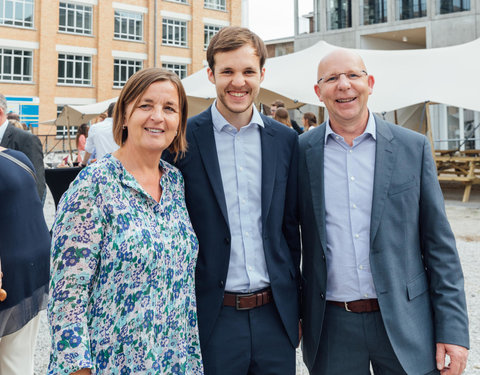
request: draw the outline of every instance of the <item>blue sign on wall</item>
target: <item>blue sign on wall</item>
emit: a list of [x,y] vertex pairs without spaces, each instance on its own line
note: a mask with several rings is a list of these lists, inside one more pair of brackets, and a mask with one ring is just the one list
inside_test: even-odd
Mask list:
[[20,117],[20,122],[24,122],[30,127],[38,127],[39,119],[39,97],[22,97],[6,96],[7,104],[7,113],[12,112],[17,113]]

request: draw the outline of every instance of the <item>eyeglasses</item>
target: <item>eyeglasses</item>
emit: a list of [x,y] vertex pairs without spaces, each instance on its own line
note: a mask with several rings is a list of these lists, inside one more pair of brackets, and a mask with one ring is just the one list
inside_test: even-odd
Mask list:
[[345,75],[346,78],[350,81],[354,81],[359,79],[364,75],[368,75],[368,74],[365,70],[361,70],[360,72],[356,71],[345,73],[340,73],[329,75],[330,76],[320,78],[317,82],[318,85],[322,81],[327,84],[334,84],[338,82],[340,78],[341,75]]

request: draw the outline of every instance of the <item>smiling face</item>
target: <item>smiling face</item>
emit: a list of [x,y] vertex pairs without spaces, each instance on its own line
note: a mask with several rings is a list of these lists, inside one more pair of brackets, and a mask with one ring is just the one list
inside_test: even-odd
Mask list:
[[209,80],[216,86],[217,96],[217,108],[227,121],[238,128],[248,124],[251,118],[253,103],[260,90],[260,85],[264,78],[264,68],[260,68],[260,60],[251,44],[247,44],[237,49],[226,52],[217,52],[214,57],[215,61],[214,72],[209,67],[207,70]]
[[[366,70],[364,63],[360,56],[350,51],[344,50],[336,50],[322,59],[318,67],[318,79],[323,79],[314,87],[317,95],[327,108],[332,128],[341,128],[358,128],[363,130],[366,125],[368,118],[368,111],[367,104],[369,95],[372,93],[374,82],[374,77],[363,73],[356,79],[348,79],[348,72],[352,78],[358,73]],[[326,82],[326,77],[331,77],[340,74],[338,78],[333,82]]]
[[158,81],[151,84],[138,101],[136,99],[127,105],[124,120],[124,125],[128,130],[128,137],[122,147],[133,152],[159,155],[171,144],[175,137],[178,129],[181,118],[179,104],[179,98],[176,86],[171,81]]

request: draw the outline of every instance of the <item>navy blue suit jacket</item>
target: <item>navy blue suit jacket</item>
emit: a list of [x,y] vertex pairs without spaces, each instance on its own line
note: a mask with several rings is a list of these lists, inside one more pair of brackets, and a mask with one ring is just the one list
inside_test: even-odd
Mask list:
[[[227,211],[216,147],[210,106],[207,110],[188,120],[187,131],[188,150],[184,158],[180,158],[174,163],[181,171],[185,180],[185,193],[187,206],[193,226],[199,241],[199,251],[196,272],[196,292],[200,339],[202,347],[206,345],[223,304],[223,298],[230,256],[230,234]],[[275,303],[292,345],[297,346],[298,342],[299,302],[299,267],[301,254],[298,225],[296,196],[297,190],[298,136],[293,130],[267,117],[262,115],[265,128],[260,127],[262,153],[261,157],[262,167],[262,232],[265,257]],[[171,156],[167,155],[166,159],[171,162]]]
[[[383,321],[391,344],[405,372],[409,374],[425,374],[435,369],[436,341],[469,347],[468,321],[462,271],[453,235],[445,213],[442,193],[439,184],[430,144],[425,136],[393,124],[388,123],[375,116],[377,136],[370,237],[370,265]],[[324,140],[326,123],[299,137],[299,184],[302,193],[299,197],[299,213],[302,230],[303,258],[303,346],[304,361],[311,370],[314,365],[319,347],[325,311],[327,283],[325,208],[324,183]]]

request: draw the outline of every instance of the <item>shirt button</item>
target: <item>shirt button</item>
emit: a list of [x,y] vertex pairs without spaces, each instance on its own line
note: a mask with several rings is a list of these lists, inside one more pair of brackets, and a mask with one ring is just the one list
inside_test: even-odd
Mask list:
[[224,281],[222,280],[220,280],[218,285],[219,285],[220,288],[223,288],[224,286]]
[[364,266],[363,268],[363,265],[360,265],[359,268],[361,270],[363,270]]
[[248,267],[249,271],[252,271],[253,267],[252,269],[252,266],[250,266]]
[[322,293],[321,292],[320,296],[323,301],[324,298],[324,294]]
[[242,171],[243,171],[243,167],[239,167],[239,170]]
[[350,177],[351,181],[354,181],[356,179],[354,178],[356,177],[352,176]]
[[244,234],[248,237],[249,236],[249,232],[247,232]]
[[352,204],[352,208],[355,208],[353,209],[357,208],[356,204]]
[[242,203],[245,204],[246,202],[246,200],[244,199],[242,199]]
[[365,298],[368,298],[369,296],[366,292],[364,295]]
[[355,238],[359,238],[360,237],[359,234],[355,234]]
[[350,148],[349,153],[353,153],[353,149],[352,151]]
[[341,138],[338,136],[336,136],[336,139],[339,140]]

